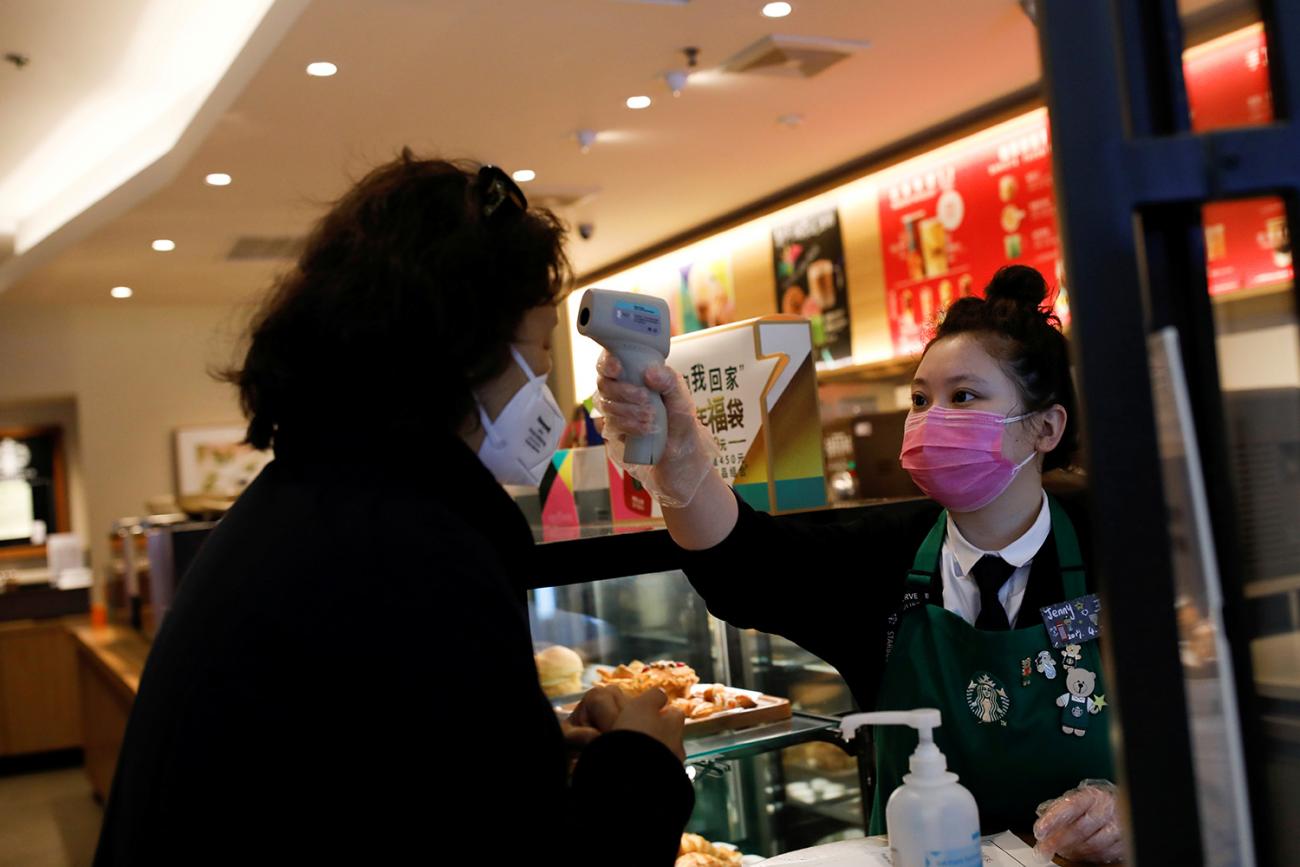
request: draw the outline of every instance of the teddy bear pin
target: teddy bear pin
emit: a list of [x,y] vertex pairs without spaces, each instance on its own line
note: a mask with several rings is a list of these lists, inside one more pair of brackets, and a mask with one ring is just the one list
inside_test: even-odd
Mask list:
[[1068,670],[1065,676],[1067,691],[1057,698],[1056,703],[1062,710],[1061,724],[1063,733],[1081,737],[1085,735],[1091,715],[1099,713],[1103,705],[1091,698],[1096,686],[1096,673],[1077,667]]

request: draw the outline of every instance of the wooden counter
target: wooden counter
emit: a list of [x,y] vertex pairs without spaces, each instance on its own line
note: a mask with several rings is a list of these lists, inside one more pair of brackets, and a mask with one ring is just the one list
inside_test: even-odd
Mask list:
[[11,620],[0,623],[0,756],[11,756],[81,747],[82,743],[75,656],[63,619],[53,618],[45,620]]
[[103,801],[109,793],[126,726],[150,646],[135,630],[115,626],[93,627],[84,623],[66,625],[75,646],[80,696],[86,770],[96,797]]

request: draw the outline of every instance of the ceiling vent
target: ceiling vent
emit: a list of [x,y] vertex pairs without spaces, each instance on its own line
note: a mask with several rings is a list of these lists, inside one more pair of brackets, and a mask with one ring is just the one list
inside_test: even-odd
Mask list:
[[298,236],[243,236],[236,240],[226,257],[226,261],[259,261],[289,259],[296,258],[303,250],[305,238]]
[[721,64],[722,71],[743,74],[759,74],[809,78],[869,46],[868,42],[815,37],[804,37],[780,35],[768,35]]
[[554,211],[568,210],[586,204],[596,197],[600,191],[600,187],[571,187],[569,188],[549,188],[539,191],[529,191],[527,195],[530,206],[542,207]]

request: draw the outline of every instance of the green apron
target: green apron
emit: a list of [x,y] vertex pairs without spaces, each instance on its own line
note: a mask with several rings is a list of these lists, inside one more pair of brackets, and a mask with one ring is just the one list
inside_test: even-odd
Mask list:
[[[1078,668],[1096,675],[1095,688],[1086,696],[1086,673],[1077,673],[1073,692],[1067,685],[1068,669],[1036,611],[1021,611],[1018,621],[1034,625],[1008,631],[980,631],[939,604],[918,604],[903,613],[884,673],[876,710],[907,710],[929,706],[941,710],[942,722],[934,737],[946,760],[979,805],[983,834],[1031,827],[1038,803],[1059,796],[1086,778],[1113,778],[1112,757],[1104,716],[1088,726],[1097,697],[1105,695],[1097,641],[1084,643]],[[869,834],[885,833],[885,804],[908,770],[908,759],[918,743],[915,731],[905,726],[875,727],[876,785]],[[1056,500],[1048,499],[1063,583],[1064,601],[1086,595],[1083,565],[1074,528]],[[925,600],[939,565],[947,518],[945,510],[922,545],[907,579],[908,599]],[[1056,670],[1052,680],[1039,670],[1038,660],[1046,650]],[[1025,659],[1031,660],[1027,687],[1022,666]]]

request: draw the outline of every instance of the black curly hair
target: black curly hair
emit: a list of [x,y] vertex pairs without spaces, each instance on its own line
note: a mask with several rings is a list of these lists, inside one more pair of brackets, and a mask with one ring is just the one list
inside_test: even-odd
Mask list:
[[1023,265],[1010,265],[999,269],[985,289],[984,298],[966,297],[953,303],[942,319],[926,349],[943,339],[965,333],[975,335],[1016,384],[1021,398],[1023,413],[1044,410],[1057,403],[1066,410],[1066,426],[1060,442],[1044,459],[1044,471],[1070,466],[1079,443],[1075,391],[1071,374],[1068,342],[1061,330],[1058,318],[1045,304],[1048,293],[1047,283],[1037,270]]
[[274,447],[281,432],[289,428],[292,440],[311,439],[315,431],[336,430],[339,417],[365,419],[366,428],[382,436],[436,430],[459,432],[474,415],[474,390],[502,373],[510,363],[510,344],[527,311],[540,305],[560,303],[572,276],[564,248],[566,229],[556,216],[544,209],[485,209],[478,164],[416,158],[405,148],[398,158],[372,170],[339,199],[314,228],[294,269],[280,279],[252,323],[243,364],[218,376],[238,386],[248,426],[247,442],[258,448]]

